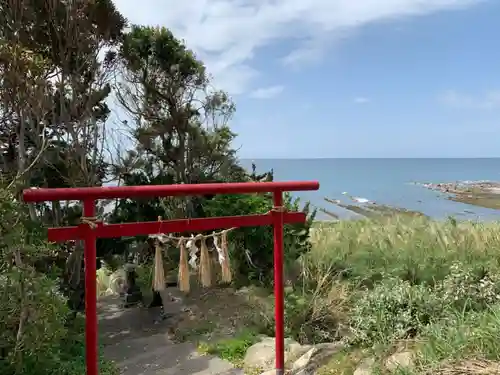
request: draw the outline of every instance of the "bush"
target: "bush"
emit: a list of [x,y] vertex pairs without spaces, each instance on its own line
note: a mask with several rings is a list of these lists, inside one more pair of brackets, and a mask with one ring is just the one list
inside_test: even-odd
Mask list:
[[482,267],[476,267],[473,265],[467,265],[460,262],[456,262],[451,265],[449,274],[441,282],[436,285],[436,292],[445,304],[450,305],[456,310],[464,312],[469,310],[478,311],[483,310],[500,301],[500,278],[498,274],[492,273]]
[[[343,285],[338,283],[328,284],[324,283],[314,291],[303,289],[299,287],[285,287],[285,335],[303,344],[313,344],[325,342],[333,342],[342,336],[346,328],[343,324],[346,319],[348,308],[348,289]],[[251,300],[255,309],[260,311],[254,323],[260,333],[270,336],[275,336],[274,295],[270,295],[266,298],[258,297],[256,292]]]
[[[231,261],[234,271],[239,277],[237,281],[240,285],[257,284],[271,286],[273,281],[273,231],[271,226],[240,228],[231,232],[229,237]],[[251,195],[219,195],[207,201],[203,207],[207,216],[219,216],[248,215],[268,212],[272,207],[272,197],[268,194],[253,194]],[[308,215],[307,223],[303,224],[285,225],[284,234],[284,241],[285,261],[286,265],[291,265],[304,253],[311,248],[308,240],[310,227],[314,218],[314,213],[309,213],[309,207],[307,203],[301,211]],[[294,211],[299,209],[299,199],[292,199],[288,194],[285,198],[285,205],[287,209]]]
[[[84,356],[83,325],[69,327],[66,322],[69,311],[66,300],[59,291],[57,279],[53,276],[58,272],[53,270],[48,274],[37,271],[34,265],[44,261],[55,250],[45,241],[46,235],[37,223],[30,220],[26,206],[16,201],[10,192],[0,189],[0,299],[0,373],[7,375],[14,374],[62,374],[84,374]],[[109,372],[110,366],[103,362],[104,370]]]
[[442,315],[444,307],[440,299],[429,286],[417,285],[412,285],[407,281],[394,278],[384,280],[375,286],[373,290],[368,290],[359,293],[360,295],[353,304],[350,319],[350,326],[353,334],[350,338],[350,343],[368,345],[378,342],[390,343],[402,339],[412,338],[419,334],[425,326]]
[[332,342],[339,339],[342,333],[342,322],[345,317],[345,296],[343,288],[338,284],[329,288],[329,292],[324,292],[307,293],[302,290],[295,290],[288,288],[285,295],[285,334],[303,344],[313,344],[325,342]]
[[433,286],[420,284],[412,285],[409,281],[391,277],[383,280],[372,289],[359,293],[360,297],[355,299],[350,320],[353,333],[351,340],[354,343],[370,344],[382,341],[391,342],[402,339],[412,338],[423,332],[429,324],[445,319],[457,312],[463,314],[469,311],[483,311],[500,300],[500,279],[495,276],[488,276],[484,270],[473,270],[460,263],[454,263],[450,268],[450,274]]
[[389,344],[401,340],[428,334],[429,327],[436,327],[457,315],[481,314],[500,302],[500,240],[498,223],[438,222],[420,218],[410,220],[394,217],[389,219],[375,220],[345,221],[316,227],[312,233],[313,249],[302,257],[303,290],[310,296],[322,289],[323,299],[327,299],[331,285],[344,285],[350,292],[348,314],[344,314],[344,324],[350,327],[349,341],[354,345],[369,346],[378,343]]
[[426,366],[435,363],[439,363],[445,360],[460,360],[474,356],[494,360],[500,360],[500,342],[498,338],[500,335],[500,305],[496,304],[480,312],[471,312],[467,314],[457,310],[450,314],[443,320],[430,325],[424,329],[422,333],[423,343],[420,347],[421,359],[422,364]]
[[26,358],[37,357],[39,353],[49,351],[54,342],[60,341],[66,334],[64,320],[67,310],[63,299],[57,291],[56,282],[45,275],[36,271],[33,265],[38,258],[50,251],[50,247],[41,239],[40,233],[29,229],[29,217],[24,207],[19,204],[9,192],[0,189],[0,213],[1,219],[0,236],[2,280],[0,284],[0,294],[2,298],[0,305],[0,322],[1,352],[6,364],[10,364],[18,370]]
[[252,331],[246,329],[241,332],[237,333],[234,337],[217,341],[218,342],[212,344],[206,343],[200,343],[198,347],[199,351],[209,354],[216,355],[225,360],[237,365],[241,364],[247,351],[251,346],[259,341],[258,336]]
[[[21,374],[32,375],[81,375],[85,374],[86,368],[84,335],[82,333],[82,327],[72,327],[66,336],[58,342],[53,342],[52,346],[47,347],[46,351],[38,353],[37,355],[24,356],[20,366],[15,366],[10,363],[0,363],[0,373],[3,375],[17,375]],[[101,358],[99,365],[100,375],[118,375],[119,371],[112,363]]]

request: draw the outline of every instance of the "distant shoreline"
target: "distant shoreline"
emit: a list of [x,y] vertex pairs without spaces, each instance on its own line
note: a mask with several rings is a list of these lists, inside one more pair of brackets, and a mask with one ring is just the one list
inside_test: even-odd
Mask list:
[[296,161],[305,160],[487,160],[500,159],[500,155],[496,157],[370,157],[314,157],[310,158],[278,157],[274,158],[270,157],[258,158],[245,157],[238,159],[241,161],[251,162],[252,161],[258,162],[259,161],[266,161],[279,160],[277,161],[292,160]]
[[447,199],[457,202],[482,207],[493,209],[500,209],[500,182],[496,181],[485,181],[466,181],[437,183],[415,183],[415,184],[424,188],[445,194]]
[[[413,182],[416,185],[440,193],[440,198],[469,205],[497,210],[500,210],[500,181],[480,180],[482,181],[464,181],[437,183],[427,183]],[[317,208],[320,212],[328,217],[318,218],[313,221],[318,225],[322,225],[337,222],[343,220],[354,220],[358,218],[368,218],[394,216],[399,215],[413,217],[427,217],[421,212],[407,209],[403,207],[397,207],[378,203],[361,198],[349,197],[356,204],[348,203],[346,204],[337,199],[324,198],[324,202],[337,206],[357,215],[358,217],[342,218],[337,214],[325,208]],[[361,199],[365,200],[361,203],[355,199]]]

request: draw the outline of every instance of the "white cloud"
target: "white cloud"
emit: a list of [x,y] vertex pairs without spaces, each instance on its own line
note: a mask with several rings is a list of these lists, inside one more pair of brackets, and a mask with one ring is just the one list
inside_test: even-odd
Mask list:
[[269,99],[277,96],[283,92],[284,88],[283,86],[277,85],[276,86],[272,86],[260,88],[255,90],[251,92],[249,96],[256,99]]
[[479,109],[486,110],[491,109],[500,108],[500,90],[492,90],[480,95],[472,95],[468,94],[460,93],[454,90],[448,90],[439,96],[438,99],[440,102],[448,106],[456,108],[475,109]]
[[293,40],[301,42],[302,46],[297,49],[289,51],[283,58],[283,63],[295,65],[320,58],[328,45],[338,37],[368,24],[390,19],[426,14],[447,9],[459,8],[478,3],[484,0],[194,0],[182,2],[171,0],[143,0],[139,2],[131,0],[115,0],[120,11],[133,23],[166,26],[187,43],[207,65],[218,85],[234,94],[244,93],[259,73],[252,65],[252,60],[261,48],[286,40]]
[[365,104],[370,102],[370,98],[359,96],[361,97],[358,97],[354,98],[354,103],[359,104]]

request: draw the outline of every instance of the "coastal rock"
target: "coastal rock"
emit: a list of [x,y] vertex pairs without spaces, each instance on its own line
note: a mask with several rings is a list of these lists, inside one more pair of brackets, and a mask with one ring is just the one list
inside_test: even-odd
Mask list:
[[357,367],[353,374],[354,375],[372,375],[373,373],[373,367],[375,363],[375,359],[373,358],[368,358],[361,361],[361,362]]
[[314,375],[318,369],[327,363],[332,356],[344,348],[343,344],[339,342],[327,343],[318,344],[309,349],[309,350],[294,362],[289,373],[291,375]]
[[468,192],[481,193],[500,194],[500,182],[488,181],[461,181],[457,182],[425,183],[416,183],[418,185],[431,190],[438,191],[444,193],[459,194],[463,194]]
[[[272,337],[263,337],[261,341],[251,346],[247,351],[244,358],[244,368],[249,369],[259,369],[262,371],[266,371],[275,368],[275,358],[276,354],[275,347],[275,339]],[[290,362],[295,360],[309,350],[312,347],[307,345],[302,345],[291,339],[287,338],[285,341],[285,361]]]
[[[287,339],[285,356],[285,363],[291,364],[290,369],[287,373],[289,375],[314,375],[319,368],[328,362],[333,355],[344,348],[344,345],[338,342],[334,343],[325,343],[314,345],[301,345],[290,339]],[[275,374],[275,361],[274,338],[264,338],[262,341],[249,348],[244,360],[244,367],[249,371],[257,369],[261,371],[261,375],[268,375]]]
[[[459,181],[461,182],[437,183],[428,183],[418,184],[418,185],[433,191],[437,191],[441,198],[443,194],[446,199],[456,202],[493,209],[500,209],[500,182],[486,181]],[[474,214],[473,212],[467,212],[465,210],[459,214],[469,213]]]

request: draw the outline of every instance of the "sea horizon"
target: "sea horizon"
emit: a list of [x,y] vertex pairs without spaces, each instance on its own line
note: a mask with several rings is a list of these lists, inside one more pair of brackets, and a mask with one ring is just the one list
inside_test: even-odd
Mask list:
[[[343,192],[379,203],[420,212],[433,218],[440,219],[452,216],[458,219],[485,220],[500,220],[500,210],[479,207],[448,200],[444,194],[429,190],[415,184],[421,182],[496,181],[500,181],[500,157],[454,158],[408,158],[286,158],[266,158],[240,159],[243,166],[250,170],[253,162],[256,166],[257,172],[261,173],[273,170],[275,180],[287,181],[300,180],[317,180],[321,184],[318,192],[300,192],[292,194],[304,202],[309,201],[314,208],[331,210],[342,218],[351,218],[357,216],[326,201],[323,198],[338,199],[345,203],[351,203]],[[317,219],[328,219],[325,215],[320,213]]]
[[321,157],[299,158],[290,157],[286,158],[282,157],[272,158],[258,157],[254,158],[246,157],[238,159],[242,161],[261,160],[335,160],[339,159],[343,160],[348,159],[365,160],[378,159],[376,160],[397,159],[405,160],[422,159],[448,159],[457,160],[480,159],[500,159],[500,155],[495,157]]

